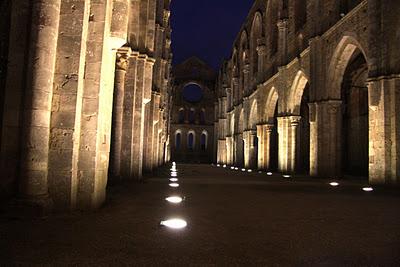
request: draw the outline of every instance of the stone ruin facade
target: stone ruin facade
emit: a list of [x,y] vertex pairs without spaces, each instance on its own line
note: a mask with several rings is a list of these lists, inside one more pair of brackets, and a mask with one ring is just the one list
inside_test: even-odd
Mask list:
[[373,0],[309,0],[305,1],[275,0],[264,1],[256,0],[234,43],[231,58],[225,62],[219,72],[216,88],[218,101],[214,104],[219,116],[216,121],[217,159],[218,163],[289,173],[301,173],[330,178],[341,178],[345,175],[368,177],[371,184],[398,184],[400,180],[400,53],[398,47],[400,40],[400,2],[392,0],[385,1]]
[[[214,121],[215,83],[216,75],[214,70],[201,60],[195,57],[193,57],[174,67],[173,72],[174,81],[173,86],[173,103],[171,117],[171,135],[170,139],[171,145],[171,154],[172,160],[179,162],[194,163],[209,163],[213,162],[215,153],[214,132]],[[190,86],[196,85],[193,89],[201,91],[201,98],[197,101],[188,101],[184,96],[184,90],[191,90]],[[186,91],[190,95],[194,94],[195,92]]]
[[171,37],[169,0],[33,0],[7,0],[1,2],[1,15],[7,23],[1,25],[1,47],[2,65],[0,81],[2,87],[1,102],[1,148],[0,160],[1,174],[0,185],[1,197],[17,195],[24,203],[35,207],[48,208],[53,207],[57,210],[91,209],[99,207],[105,200],[107,183],[116,182],[126,179],[142,179],[143,173],[150,172],[170,159],[168,141],[171,83]]

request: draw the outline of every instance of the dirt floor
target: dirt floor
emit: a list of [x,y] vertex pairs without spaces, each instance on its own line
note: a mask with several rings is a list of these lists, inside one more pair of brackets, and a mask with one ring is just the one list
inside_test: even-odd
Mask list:
[[[359,181],[346,181],[336,188],[331,187],[328,180],[293,177],[287,180],[277,173],[271,177],[257,172],[247,173],[204,165],[178,165],[180,187],[174,190],[168,186],[169,169],[163,169],[157,177],[147,179],[146,183],[129,183],[109,188],[107,204],[97,212],[54,215],[39,219],[21,219],[3,214],[0,218],[0,266],[205,266],[400,266],[400,193],[398,189],[377,188],[372,192],[364,192],[360,189],[367,182]],[[183,230],[172,230],[158,226],[161,220],[177,216],[188,221],[188,227]],[[185,202],[178,206],[167,203],[164,198],[176,192],[186,197]]]

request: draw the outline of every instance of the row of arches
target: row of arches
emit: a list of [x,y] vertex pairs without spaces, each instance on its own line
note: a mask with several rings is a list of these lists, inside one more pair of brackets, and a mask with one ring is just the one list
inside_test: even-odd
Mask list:
[[[175,132],[175,149],[178,151],[182,149],[186,149],[190,151],[194,151],[196,149],[197,145],[196,135],[196,131],[192,130],[189,130],[186,135],[186,147],[183,147],[182,141],[183,135],[182,131],[180,130],[179,130]],[[199,144],[198,148],[202,151],[207,151],[208,147],[208,132],[205,130],[203,130],[200,136]]]
[[[220,162],[230,164],[274,171],[289,172],[316,175],[327,174],[338,177],[347,176],[368,177],[370,168],[369,159],[372,152],[369,146],[371,137],[378,137],[370,133],[375,122],[370,119],[368,83],[368,56],[356,38],[346,35],[338,44],[332,55],[330,64],[327,69],[327,88],[322,92],[315,92],[315,87],[310,86],[314,82],[301,67],[292,79],[291,85],[286,89],[275,85],[272,81],[270,86],[258,90],[263,91],[244,101],[242,105],[238,105],[228,116],[228,133],[225,144],[227,153],[226,158],[218,156]],[[316,100],[318,94],[327,98]]]

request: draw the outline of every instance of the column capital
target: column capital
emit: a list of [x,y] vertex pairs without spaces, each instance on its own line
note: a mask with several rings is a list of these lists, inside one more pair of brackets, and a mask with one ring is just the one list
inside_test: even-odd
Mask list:
[[300,124],[302,117],[300,116],[291,116],[289,117],[291,125],[294,126],[298,126]]
[[117,51],[116,58],[116,70],[119,70],[126,71],[128,66],[128,60],[130,53],[129,49],[121,49]]
[[280,19],[279,21],[278,19],[277,26],[280,31],[287,30],[288,26],[288,20],[286,19]]
[[340,100],[328,100],[327,102],[328,106],[328,110],[329,114],[335,114],[339,112],[342,105],[342,101]]

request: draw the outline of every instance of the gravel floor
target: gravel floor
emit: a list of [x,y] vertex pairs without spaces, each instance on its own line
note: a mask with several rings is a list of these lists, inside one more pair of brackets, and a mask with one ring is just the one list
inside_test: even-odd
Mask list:
[[[400,266],[400,193],[398,188],[375,188],[374,192],[362,192],[363,181],[346,181],[336,188],[329,186],[329,180],[313,179],[298,177],[286,179],[276,173],[272,177],[257,172],[247,173],[204,165],[178,165],[179,177],[181,186],[177,189],[168,188],[168,169],[161,170],[159,175],[140,184],[130,183],[110,188],[106,205],[96,212],[55,215],[39,219],[20,219],[3,214],[0,218],[0,266],[205,266]],[[189,226],[183,230],[170,230],[159,226],[159,220],[176,216],[186,219]],[[178,206],[169,204],[163,199],[173,193],[178,193],[186,197],[185,202]]]

